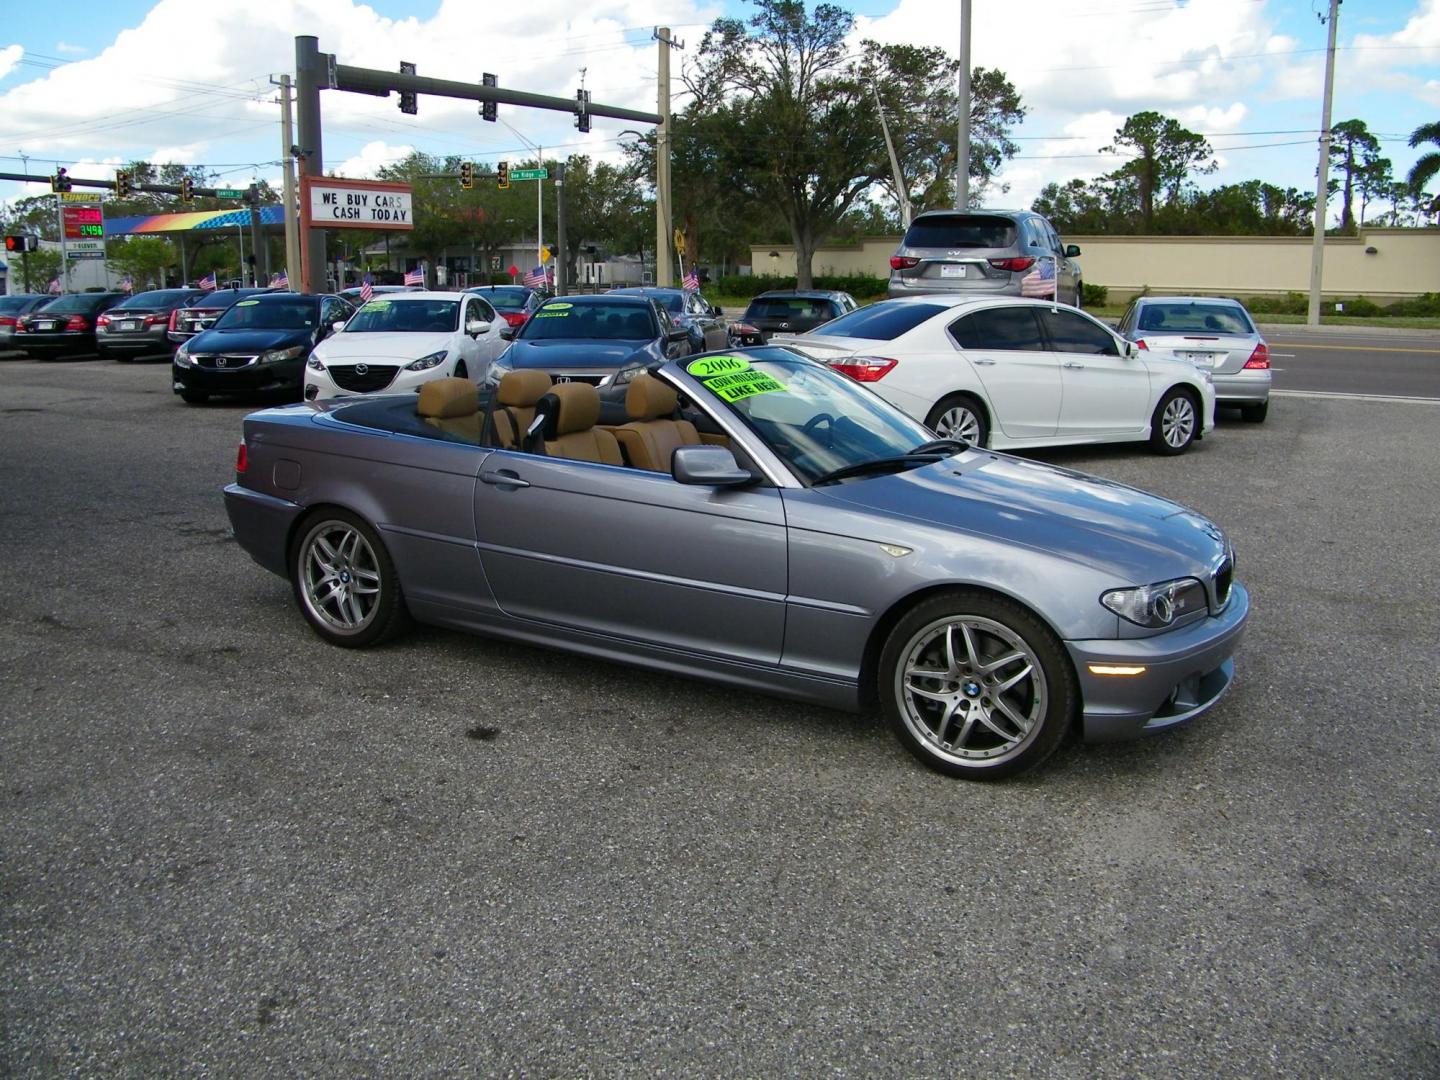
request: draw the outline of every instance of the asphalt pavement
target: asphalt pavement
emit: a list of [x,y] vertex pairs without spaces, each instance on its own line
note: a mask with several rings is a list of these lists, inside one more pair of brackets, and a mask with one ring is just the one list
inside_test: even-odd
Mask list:
[[1440,398],[1440,332],[1390,330],[1366,331],[1355,328],[1337,329],[1269,326],[1261,328],[1271,352],[1274,388],[1285,391]]
[[252,564],[230,539],[218,489],[230,479],[244,404],[181,405],[162,365],[4,361],[0,376],[0,1076],[618,1076],[1433,1077],[1440,1073],[1439,600],[1433,587],[1440,522],[1439,404],[1279,398],[1264,425],[1229,421],[1183,458],[1157,458],[1138,446],[1047,452],[1042,459],[1148,488],[1198,508],[1228,529],[1255,606],[1232,695],[1189,728],[1121,747],[1066,746],[1036,774],[997,786],[949,780],[917,766],[879,722],[452,632],[425,630],[364,653],[328,647],[306,628],[286,584]]

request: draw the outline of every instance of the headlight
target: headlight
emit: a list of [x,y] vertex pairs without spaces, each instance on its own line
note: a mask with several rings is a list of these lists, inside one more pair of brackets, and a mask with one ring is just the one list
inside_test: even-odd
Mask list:
[[1105,607],[1130,622],[1149,628],[1163,628],[1195,611],[1207,609],[1207,599],[1204,586],[1195,578],[1181,578],[1148,586],[1114,590],[1104,593],[1100,599]]
[[430,369],[444,363],[448,356],[448,350],[441,350],[415,360],[404,366],[407,371],[421,371]]
[[312,355],[307,362],[307,368],[322,373],[326,370],[322,361],[317,357]]
[[626,385],[645,372],[645,366],[637,364],[622,369],[615,374],[611,381],[611,385]]
[[188,352],[188,342],[181,345],[174,354],[174,362],[179,366],[193,366],[193,363]]
[[261,353],[257,359],[257,363],[266,363],[299,358],[308,351],[306,346],[299,346],[291,348],[278,350],[268,350]]
[[497,386],[502,378],[512,370],[511,364],[502,358],[497,358],[490,366],[487,376],[487,385]]

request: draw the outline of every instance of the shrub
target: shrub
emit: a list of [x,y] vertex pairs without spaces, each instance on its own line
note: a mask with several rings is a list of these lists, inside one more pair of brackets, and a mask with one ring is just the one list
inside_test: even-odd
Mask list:
[[1082,307],[1103,307],[1108,302],[1108,287],[1093,284],[1086,282],[1082,282]]
[[1406,317],[1440,317],[1440,293],[1428,292],[1422,295],[1396,302],[1384,308],[1382,314],[1387,316]]
[[[1349,300],[1342,300],[1343,310],[1338,313],[1346,316],[1365,317],[1374,317],[1383,313],[1380,306],[1364,298],[1357,298]],[[1337,313],[1335,304],[1331,303],[1322,306],[1332,314]]]

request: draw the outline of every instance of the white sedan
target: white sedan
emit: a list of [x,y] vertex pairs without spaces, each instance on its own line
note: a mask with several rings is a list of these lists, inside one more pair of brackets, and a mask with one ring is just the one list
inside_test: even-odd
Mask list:
[[311,352],[305,371],[305,400],[317,400],[366,394],[416,392],[422,384],[433,379],[455,376],[483,384],[492,361],[508,343],[500,337],[499,329],[507,325],[482,297],[456,292],[387,293],[362,304],[341,330],[322,341]]
[[774,336],[771,343],[795,349],[845,372],[941,435],[1003,450],[1070,444],[1148,440],[1159,454],[1178,454],[1214,427],[1215,391],[1208,374],[1176,358],[1141,351],[1099,321],[1068,305],[1011,297],[920,296],[883,301],[845,315],[808,334]]

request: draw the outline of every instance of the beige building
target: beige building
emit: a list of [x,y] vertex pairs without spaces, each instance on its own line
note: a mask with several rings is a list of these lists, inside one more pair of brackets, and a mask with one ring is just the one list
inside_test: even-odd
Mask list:
[[[1084,281],[1109,288],[1109,303],[1122,303],[1141,290],[1172,294],[1221,294],[1242,297],[1308,292],[1312,245],[1309,237],[1127,236],[1067,236],[1064,241],[1080,245]],[[1428,292],[1440,292],[1440,229],[1363,228],[1357,237],[1332,237],[1326,239],[1323,290],[1326,297],[1340,299],[1364,297],[1380,304]],[[816,275],[864,273],[889,276],[889,258],[899,243],[899,236],[871,236],[849,246],[822,247],[816,251],[812,265]],[[792,245],[762,245],[752,247],[752,269],[756,274],[794,275],[796,263]]]

